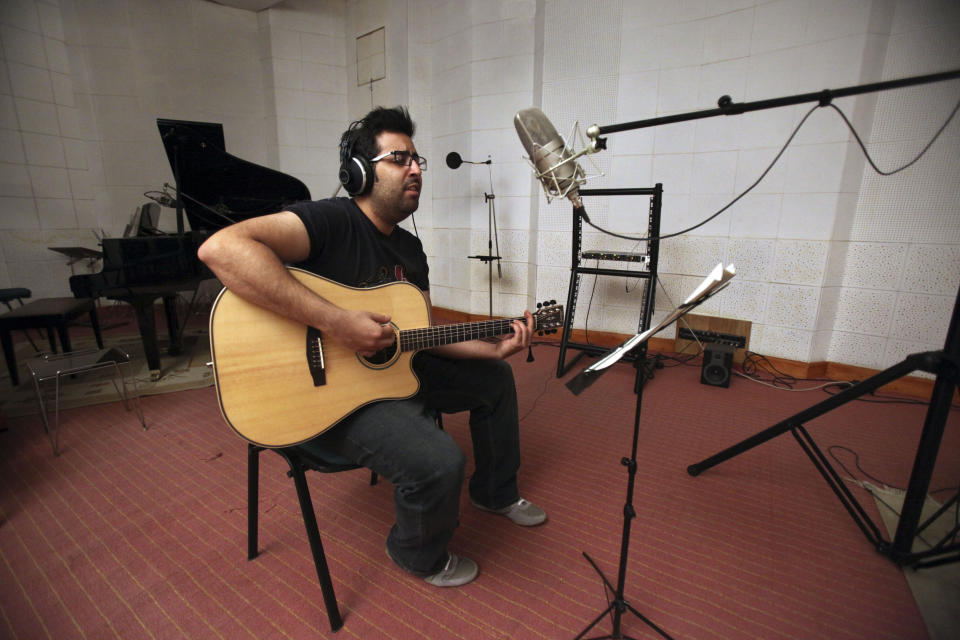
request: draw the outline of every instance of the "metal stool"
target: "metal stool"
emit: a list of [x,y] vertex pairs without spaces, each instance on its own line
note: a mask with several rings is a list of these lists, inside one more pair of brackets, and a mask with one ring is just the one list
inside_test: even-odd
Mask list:
[[[61,379],[65,376],[72,376],[110,368],[115,371],[115,375],[111,380],[127,411],[131,411],[127,389],[127,382],[120,365],[130,361],[129,355],[118,348],[76,351],[58,355],[54,354],[43,355],[27,361],[27,367],[31,373],[45,431],[50,439],[54,454],[59,455],[58,442],[61,387]],[[54,403],[54,424],[52,430],[48,418],[42,383],[49,380],[55,380]],[[137,416],[144,430],[147,428],[140,402],[136,378],[132,377]],[[120,377],[121,385],[117,385],[117,377]]]

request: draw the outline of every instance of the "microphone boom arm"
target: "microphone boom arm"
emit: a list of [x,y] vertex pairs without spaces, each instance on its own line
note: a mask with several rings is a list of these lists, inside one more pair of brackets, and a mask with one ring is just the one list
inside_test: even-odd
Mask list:
[[718,101],[718,108],[603,126],[593,125],[586,130],[586,134],[597,148],[605,148],[605,142],[602,135],[673,123],[724,115],[738,115],[743,113],[809,102],[819,102],[821,106],[828,106],[833,99],[866,93],[960,78],[960,68],[950,71],[835,89],[757,101],[736,103],[727,95],[721,97]]

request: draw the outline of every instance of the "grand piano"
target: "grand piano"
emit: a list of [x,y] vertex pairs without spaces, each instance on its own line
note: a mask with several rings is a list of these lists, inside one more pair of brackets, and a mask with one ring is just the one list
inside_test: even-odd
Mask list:
[[[126,302],[133,306],[152,379],[159,379],[162,373],[154,306],[157,299],[162,298],[169,337],[168,353],[175,356],[182,348],[182,330],[178,319],[176,300],[181,292],[195,292],[203,280],[215,277],[197,257],[198,246],[213,232],[235,222],[279,211],[290,203],[310,199],[309,188],[296,178],[233,156],[225,152],[222,124],[158,119],[158,129],[176,181],[177,198],[163,204],[176,207],[177,233],[160,233],[141,223],[136,236],[101,239],[103,257],[102,270],[97,273],[71,276],[69,283],[75,297],[99,297]],[[185,231],[184,213],[190,229]]]

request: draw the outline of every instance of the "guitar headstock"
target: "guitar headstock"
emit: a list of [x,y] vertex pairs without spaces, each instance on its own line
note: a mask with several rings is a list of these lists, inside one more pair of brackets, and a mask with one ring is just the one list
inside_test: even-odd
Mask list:
[[535,322],[535,329],[541,336],[547,334],[555,333],[557,329],[563,326],[564,320],[563,305],[556,305],[556,300],[551,300],[541,303],[537,303],[537,310],[533,315]]

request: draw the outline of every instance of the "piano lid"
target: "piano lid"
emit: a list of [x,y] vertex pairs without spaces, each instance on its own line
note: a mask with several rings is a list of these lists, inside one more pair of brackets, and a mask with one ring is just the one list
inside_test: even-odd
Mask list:
[[157,123],[167,156],[179,187],[179,199],[192,229],[214,231],[239,221],[280,211],[288,204],[310,199],[310,192],[304,183],[290,175],[235,157],[226,152],[222,124],[213,123],[158,119]]

